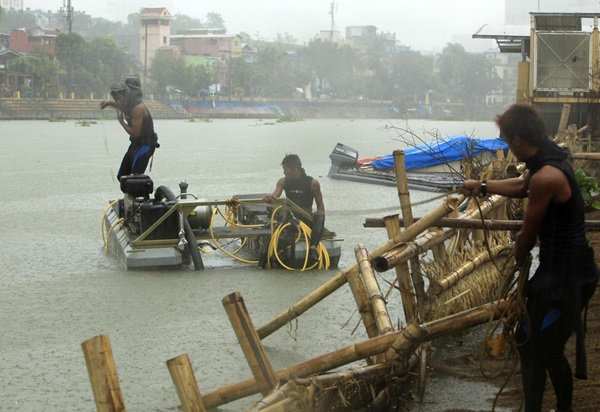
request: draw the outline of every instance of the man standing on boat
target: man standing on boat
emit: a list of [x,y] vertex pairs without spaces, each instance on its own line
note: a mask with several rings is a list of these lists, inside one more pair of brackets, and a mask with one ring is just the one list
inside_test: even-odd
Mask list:
[[[325,218],[325,208],[319,182],[312,177],[307,175],[303,167],[299,156],[295,154],[287,154],[284,158],[281,164],[283,169],[284,177],[279,179],[273,193],[264,196],[263,200],[268,203],[273,199],[279,198],[284,191],[287,198],[312,215],[311,234],[310,238],[309,259],[312,263],[318,261],[317,247],[323,234]],[[316,213],[312,213],[313,201],[316,205]],[[260,260],[259,267],[265,263]]]
[[122,176],[133,174],[143,174],[156,148],[159,147],[157,134],[155,133],[152,116],[143,102],[140,80],[137,76],[129,76],[124,80],[112,84],[110,93],[113,100],[105,100],[100,103],[101,109],[112,107],[116,109],[118,121],[129,136],[130,145],[122,161],[117,177],[120,182]]
[[516,337],[519,347],[526,412],[537,412],[541,410],[547,372],[550,377],[557,400],[557,411],[572,411],[573,379],[570,365],[564,354],[564,346],[574,331],[577,336],[577,356],[575,376],[581,379],[586,379],[584,335],[582,312],[595,290],[599,277],[598,267],[595,262],[593,249],[589,246],[585,231],[584,203],[573,171],[567,159],[567,153],[549,138],[541,115],[535,108],[525,105],[514,105],[495,119],[502,138],[519,161],[525,162],[527,170],[523,177],[500,180],[466,180],[460,192],[468,196],[498,194],[503,196],[521,198],[528,197],[522,228],[516,235],[514,255],[518,264],[522,264],[539,238],[539,266],[526,285],[526,305],[527,313],[517,326]]

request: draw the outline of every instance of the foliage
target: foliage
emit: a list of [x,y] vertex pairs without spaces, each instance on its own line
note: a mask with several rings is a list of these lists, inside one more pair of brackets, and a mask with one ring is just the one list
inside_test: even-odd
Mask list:
[[443,50],[437,61],[438,74],[444,88],[449,98],[455,101],[465,103],[470,106],[481,105],[485,103],[485,96],[491,92],[501,89],[501,81],[491,62],[487,60],[484,56],[472,54],[465,51],[464,47],[459,44],[448,44]]
[[585,207],[600,210],[600,201],[594,198],[598,194],[598,185],[597,181],[594,177],[586,175],[586,174],[582,169],[578,169],[575,173],[575,176],[581,192],[584,202]]
[[163,96],[166,92],[168,86],[173,87],[184,92],[187,96],[196,96],[199,90],[206,88],[212,83],[213,75],[212,70],[204,65],[187,64],[184,57],[175,55],[168,50],[159,50],[156,54],[151,66],[150,75],[152,82],[149,90],[158,96]]
[[8,61],[8,69],[13,72],[28,73],[33,76],[32,81],[35,92],[39,92],[42,96],[47,98],[57,95],[60,89],[60,66],[56,58],[45,56],[21,56]]

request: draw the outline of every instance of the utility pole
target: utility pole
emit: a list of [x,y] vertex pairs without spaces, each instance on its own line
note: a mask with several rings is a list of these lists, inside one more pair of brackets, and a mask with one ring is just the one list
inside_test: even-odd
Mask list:
[[71,0],[66,0],[66,4],[65,5],[65,0],[63,0],[63,5],[62,9],[65,14],[67,21],[67,31],[68,33],[72,33],[73,13],[73,8],[71,4]]
[[335,0],[331,1],[330,10],[331,19],[330,36],[330,41],[334,42],[334,31],[336,31],[335,18],[335,10],[336,6],[335,4]]

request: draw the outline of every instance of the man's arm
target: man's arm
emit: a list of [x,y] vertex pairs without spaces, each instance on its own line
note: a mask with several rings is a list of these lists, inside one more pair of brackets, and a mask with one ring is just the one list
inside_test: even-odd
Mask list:
[[100,104],[101,109],[106,109],[104,108],[111,107],[117,109],[119,108],[114,100],[103,100]]
[[[487,189],[487,194],[497,194],[503,196],[514,198],[523,198],[528,196],[529,176],[528,171],[521,177],[498,180],[490,180],[486,181]],[[460,190],[463,195],[468,196],[476,196],[482,192],[482,180],[466,180]]]
[[311,190],[313,194],[316,203],[317,209],[316,211],[324,214],[325,210],[322,193],[320,187],[319,181],[313,178],[312,182],[311,183]]
[[517,234],[514,250],[514,255],[518,263],[522,262],[525,257],[535,245],[544,217],[551,202],[555,202],[562,203],[567,201],[572,195],[570,187],[567,178],[561,170],[551,166],[545,166],[533,176],[529,185],[529,200],[523,221],[523,225],[521,229]]
[[266,195],[263,197],[263,201],[268,202],[272,200],[280,197],[283,191],[285,183],[285,178],[280,178],[277,183],[274,192],[271,194]]

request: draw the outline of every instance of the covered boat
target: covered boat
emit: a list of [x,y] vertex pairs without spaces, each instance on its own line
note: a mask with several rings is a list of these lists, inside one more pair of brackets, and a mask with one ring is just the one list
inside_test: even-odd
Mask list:
[[236,260],[257,265],[259,254],[264,253],[267,259],[266,266],[301,270],[337,267],[341,254],[341,248],[335,233],[325,229],[317,250],[319,257],[318,261],[310,261],[308,257],[309,226],[312,216],[287,199],[276,199],[270,205],[261,200],[264,195],[238,195],[226,200],[207,201],[187,192],[187,182],[180,182],[180,194],[176,195],[165,186],[158,186],[154,192],[152,179],[144,174],[121,177],[121,189],[124,194],[123,198],[111,201],[103,216],[103,240],[106,249],[121,259],[126,268],[180,268],[193,263],[194,269],[204,269],[202,250],[219,250]]
[[[508,145],[499,138],[485,139],[478,139],[465,136],[449,136],[408,148],[404,150],[408,184],[410,188],[423,190],[438,191],[452,191],[462,184],[464,178],[461,172],[461,162],[465,159],[476,159],[482,164],[487,164],[494,156],[497,150],[508,151]],[[392,186],[396,186],[396,179],[394,171],[394,159],[393,154],[370,158],[359,158],[358,151],[339,142],[330,154],[331,166],[328,174],[330,178]]]

